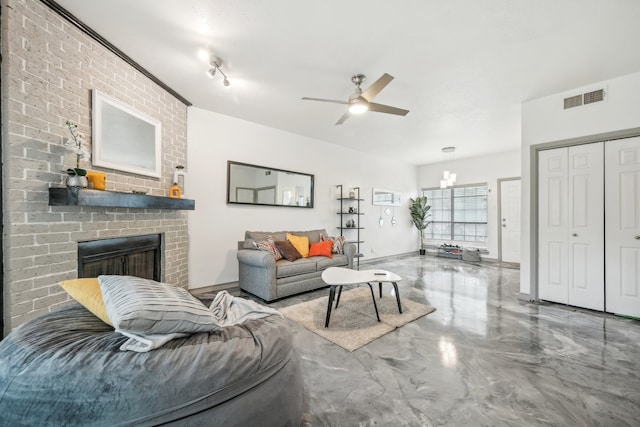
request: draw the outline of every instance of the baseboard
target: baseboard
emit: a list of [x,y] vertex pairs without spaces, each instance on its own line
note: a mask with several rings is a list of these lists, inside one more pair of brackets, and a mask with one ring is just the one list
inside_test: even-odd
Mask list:
[[213,285],[199,288],[189,289],[190,293],[196,296],[201,297],[206,296],[210,294],[214,296],[217,293],[224,290],[235,296],[240,293],[239,282],[235,281],[236,282],[231,282]]

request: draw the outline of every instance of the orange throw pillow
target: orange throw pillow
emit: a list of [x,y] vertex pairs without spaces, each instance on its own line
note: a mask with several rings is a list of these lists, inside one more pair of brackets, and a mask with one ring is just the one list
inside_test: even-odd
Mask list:
[[311,244],[309,252],[309,257],[314,256],[324,256],[332,259],[332,253],[331,255],[333,245],[333,241],[328,241],[324,241]]

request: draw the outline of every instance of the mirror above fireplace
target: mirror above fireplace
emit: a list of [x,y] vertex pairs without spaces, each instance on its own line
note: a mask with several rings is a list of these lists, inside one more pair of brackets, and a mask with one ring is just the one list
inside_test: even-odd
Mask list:
[[306,208],[314,208],[314,175],[310,174],[231,161],[227,161],[227,204],[233,204],[279,206]]

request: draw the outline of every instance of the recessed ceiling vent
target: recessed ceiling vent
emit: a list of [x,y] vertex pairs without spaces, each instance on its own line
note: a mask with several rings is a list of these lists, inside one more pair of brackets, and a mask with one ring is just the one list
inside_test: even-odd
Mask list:
[[567,109],[589,104],[603,101],[605,97],[605,91],[606,90],[602,89],[597,90],[574,96],[570,97],[564,99],[564,109]]
[[567,109],[580,106],[582,105],[582,95],[578,95],[570,97],[564,99],[564,109]]
[[586,93],[583,96],[583,102],[585,105],[590,103],[599,102],[604,100],[604,89],[599,89],[601,90],[598,90]]

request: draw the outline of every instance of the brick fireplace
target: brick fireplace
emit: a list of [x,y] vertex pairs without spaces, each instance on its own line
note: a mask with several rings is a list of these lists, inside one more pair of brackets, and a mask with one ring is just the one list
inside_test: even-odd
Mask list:
[[161,266],[157,270],[162,281],[184,287],[188,286],[188,243],[187,212],[179,210],[82,206],[49,206],[49,187],[61,186],[65,177],[62,172],[75,164],[75,154],[63,146],[69,135],[65,121],[77,123],[90,148],[91,142],[91,90],[96,89],[160,121],[162,132],[162,178],[151,178],[112,169],[92,167],[91,161],[82,161],[81,167],[106,173],[107,190],[130,193],[134,190],[145,190],[149,195],[166,196],[176,165],[187,165],[187,108],[189,103],[138,66],[133,65],[122,55],[51,8],[48,2],[36,0],[5,0],[0,17],[2,30],[3,152],[4,282],[5,333],[28,320],[70,302],[69,297],[56,283],[78,277],[78,243],[150,235],[161,236]]

